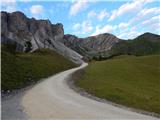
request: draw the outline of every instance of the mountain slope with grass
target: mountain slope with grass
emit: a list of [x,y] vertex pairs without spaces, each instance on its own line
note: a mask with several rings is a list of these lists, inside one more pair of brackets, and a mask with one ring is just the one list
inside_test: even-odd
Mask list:
[[115,56],[122,55],[131,55],[140,56],[154,54],[160,54],[160,35],[158,35],[150,33],[145,33],[132,40],[122,40],[120,41],[116,44],[109,50],[104,52],[100,52],[95,58],[98,60],[104,59],[111,58]]
[[105,59],[120,55],[126,55],[124,54],[130,55],[134,55],[139,56],[153,54],[159,54],[160,52],[160,35],[158,35],[150,33],[145,33],[141,35],[134,39],[128,40],[124,40],[120,39],[113,35],[112,34],[104,33],[105,34],[100,34],[96,36],[93,36],[85,38],[79,38],[73,35],[64,35],[64,38],[62,42],[68,47],[74,50],[85,57],[87,60],[93,60],[91,59],[100,60]]
[[44,78],[48,77],[56,73],[72,68],[78,66],[73,63],[57,53],[51,50],[47,49],[40,49],[32,53],[18,53],[14,51],[14,47],[12,45],[6,46],[2,45],[1,56],[1,89],[5,91],[8,90],[12,90],[21,88],[36,82],[41,79]]
[[160,92],[159,90],[160,86],[160,55],[150,55],[148,56],[137,57],[133,56],[122,56],[115,59],[113,59],[102,61],[91,62],[89,65],[86,69],[84,74],[80,79],[75,81],[75,84],[80,87],[87,91],[89,93],[101,98],[109,100],[119,104],[148,111],[158,113],[160,114],[160,96],[159,98]]

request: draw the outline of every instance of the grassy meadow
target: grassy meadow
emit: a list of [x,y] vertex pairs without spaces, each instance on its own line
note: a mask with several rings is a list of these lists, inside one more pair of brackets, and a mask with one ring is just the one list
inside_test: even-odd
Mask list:
[[75,81],[75,84],[80,87],[85,89],[89,93],[94,95],[114,102],[120,104],[135,108],[144,110],[152,112],[159,113],[160,115],[160,55],[151,55],[147,56],[138,57],[132,56],[123,56],[113,59],[102,61],[97,61],[91,62],[87,68],[85,69],[85,73],[80,79]]
[[6,46],[2,46],[1,55],[1,89],[4,90],[9,90],[18,89],[24,87],[41,79],[44,78],[48,77],[56,73],[75,67],[76,65],[62,56],[58,54],[53,51],[46,49],[39,50],[33,53],[16,53],[11,50],[12,49],[8,50],[4,47]]

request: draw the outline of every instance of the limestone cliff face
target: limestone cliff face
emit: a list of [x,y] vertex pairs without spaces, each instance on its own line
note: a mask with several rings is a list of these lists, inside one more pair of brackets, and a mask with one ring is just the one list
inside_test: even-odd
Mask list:
[[113,46],[120,41],[120,39],[113,35],[112,34],[104,33],[105,34],[100,34],[96,36],[93,36],[85,38],[79,38],[73,35],[65,35],[63,41],[63,42],[66,46],[70,48],[87,57],[91,57],[91,58],[95,56],[101,52],[105,51],[110,50],[112,46]]
[[22,12],[16,11],[18,12],[9,13],[5,12],[1,12],[1,43],[4,44],[8,42],[16,43],[17,49],[19,51],[25,51],[27,48],[27,43],[30,42],[32,47],[31,50],[32,51],[33,51],[39,48],[47,48],[55,50],[59,53],[65,56],[75,62],[79,61],[80,64],[82,56],[69,48],[68,48],[61,42],[64,36],[64,31],[63,26],[61,23],[53,24],[48,20],[37,20],[33,18],[27,18]]

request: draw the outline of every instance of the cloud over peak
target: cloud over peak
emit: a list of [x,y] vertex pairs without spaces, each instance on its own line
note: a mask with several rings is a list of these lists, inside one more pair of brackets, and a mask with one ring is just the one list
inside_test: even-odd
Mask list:
[[88,13],[88,18],[96,17],[99,21],[102,21],[104,18],[109,16],[109,13],[104,9],[102,10],[101,11],[96,13],[94,10],[93,12],[93,10]]
[[90,33],[93,29],[93,27],[91,21],[86,20],[81,23],[77,23],[73,25],[73,30],[76,32],[74,33],[81,34],[85,34]]
[[17,10],[16,0],[1,0],[1,10],[8,11],[9,12],[13,12]]
[[92,32],[92,36],[104,33],[110,33],[114,31],[117,27],[118,26],[106,25],[101,27],[98,25],[96,26],[96,30],[93,34]]
[[70,10],[69,14],[72,16],[76,15],[79,11],[83,10],[87,5],[87,2],[89,1],[85,0],[76,0],[78,1],[74,1],[70,8]]
[[109,19],[109,21],[111,21],[120,16],[126,13],[133,12],[135,12],[141,9],[144,5],[153,1],[154,0],[133,0],[132,2],[128,2],[124,4],[117,9],[113,10],[111,15]]
[[43,13],[43,9],[44,10],[42,5],[34,5],[30,7],[30,12],[34,15],[39,15]]

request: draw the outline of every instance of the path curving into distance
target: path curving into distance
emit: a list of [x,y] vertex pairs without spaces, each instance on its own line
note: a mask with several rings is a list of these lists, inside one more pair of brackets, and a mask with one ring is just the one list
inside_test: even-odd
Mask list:
[[66,80],[69,75],[78,70],[87,66],[87,63],[83,63],[80,67],[75,68],[62,72],[51,77],[43,81],[36,85],[25,93],[22,99],[21,103],[29,120],[52,120],[56,119],[60,120],[65,119],[72,120],[70,119],[76,120],[74,119],[83,120],[91,119],[98,120],[96,119],[103,120],[101,119],[110,120],[158,120],[158,118],[155,118],[150,116],[139,114],[135,112],[129,111],[106,103],[102,103],[91,99],[80,95],[69,87]]

